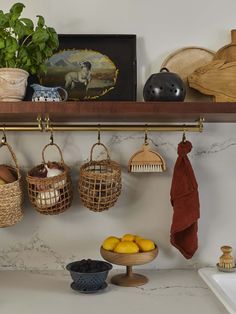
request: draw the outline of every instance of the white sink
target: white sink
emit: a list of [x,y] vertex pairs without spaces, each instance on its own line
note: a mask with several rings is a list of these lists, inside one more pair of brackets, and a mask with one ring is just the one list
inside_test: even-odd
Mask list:
[[201,277],[206,283],[218,298],[223,304],[229,312],[229,313],[236,314],[236,272],[232,273],[226,273],[220,272],[215,268],[203,268],[198,271]]

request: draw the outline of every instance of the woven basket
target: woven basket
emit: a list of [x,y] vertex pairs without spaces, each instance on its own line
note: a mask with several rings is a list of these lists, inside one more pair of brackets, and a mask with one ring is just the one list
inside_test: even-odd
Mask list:
[[[84,206],[95,212],[100,212],[108,209],[114,206],[121,192],[121,169],[120,165],[116,162],[111,160],[107,149],[105,145],[100,143],[97,143],[92,146],[90,154],[90,161],[87,163],[81,166],[80,170],[79,183],[79,187],[80,197]],[[95,161],[93,159],[93,151],[96,145],[101,145],[105,150],[107,154],[107,158],[105,160]]]
[[23,216],[23,197],[22,182],[18,164],[16,156],[13,151],[10,145],[5,142],[0,147],[5,146],[9,151],[11,155],[14,162],[15,166],[4,165],[14,174],[17,180],[11,183],[8,183],[0,186],[0,227],[6,227],[11,226],[15,224],[21,220]]
[[[68,209],[71,205],[73,196],[72,193],[72,184],[70,174],[70,170],[65,163],[62,154],[61,150],[57,144],[53,143],[45,146],[42,152],[42,157],[43,163],[40,165],[30,170],[27,175],[28,191],[29,198],[32,204],[36,209],[39,213],[47,215],[56,215],[61,213]],[[45,150],[50,146],[54,146],[58,149],[60,156],[61,160],[59,164],[63,172],[59,175],[52,177],[41,178],[33,176],[32,175],[39,167],[46,164],[45,159]]]

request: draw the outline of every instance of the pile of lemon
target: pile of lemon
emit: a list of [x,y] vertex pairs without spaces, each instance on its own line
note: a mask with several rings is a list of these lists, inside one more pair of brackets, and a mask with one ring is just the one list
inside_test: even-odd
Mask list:
[[129,253],[147,252],[152,250],[155,249],[155,243],[151,240],[142,238],[142,237],[135,235],[129,234],[125,234],[120,238],[113,236],[111,236],[105,239],[102,245],[103,249],[110,251],[112,251],[118,253]]

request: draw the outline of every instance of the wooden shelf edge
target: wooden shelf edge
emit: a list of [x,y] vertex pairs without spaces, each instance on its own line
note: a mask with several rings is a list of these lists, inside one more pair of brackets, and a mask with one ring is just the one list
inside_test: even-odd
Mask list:
[[33,122],[39,114],[43,117],[48,113],[52,121],[59,122],[147,122],[194,122],[202,118],[207,122],[236,122],[236,103],[221,103],[187,102],[131,102],[125,101],[121,102],[99,101],[77,102],[79,101],[63,102],[37,102],[24,101],[20,102],[0,102],[0,122]]

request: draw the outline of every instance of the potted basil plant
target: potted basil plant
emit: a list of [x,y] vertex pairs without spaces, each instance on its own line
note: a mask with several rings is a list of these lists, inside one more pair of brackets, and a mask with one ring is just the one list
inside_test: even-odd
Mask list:
[[29,74],[38,75],[45,73],[46,71],[45,61],[53,54],[54,50],[58,48],[58,36],[54,28],[46,26],[43,17],[38,15],[37,25],[36,26],[30,18],[22,18],[21,15],[25,5],[21,3],[15,3],[6,14],[0,9],[0,101],[19,101],[23,99],[25,95],[27,85],[27,81]]

